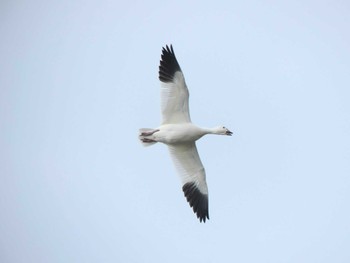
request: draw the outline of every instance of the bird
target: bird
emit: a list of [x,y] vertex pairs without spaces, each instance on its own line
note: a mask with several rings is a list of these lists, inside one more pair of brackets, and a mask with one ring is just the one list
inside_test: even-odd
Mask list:
[[162,50],[159,68],[159,79],[161,83],[161,102],[162,122],[160,126],[156,128],[143,128],[139,129],[139,139],[144,146],[148,146],[160,143],[167,145],[174,164],[181,179],[183,192],[186,199],[199,221],[205,223],[209,216],[208,188],[207,186],[205,169],[200,159],[196,145],[196,141],[205,135],[210,134],[225,135],[232,136],[232,132],[224,126],[219,126],[212,128],[205,128],[197,126],[191,122],[189,107],[189,93],[184,76],[174,52],[173,46],[166,45]]

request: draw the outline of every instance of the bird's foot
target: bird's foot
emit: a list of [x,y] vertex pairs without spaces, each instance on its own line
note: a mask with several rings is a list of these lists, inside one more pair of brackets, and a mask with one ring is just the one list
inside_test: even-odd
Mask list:
[[154,133],[159,131],[159,129],[154,130],[149,132],[143,132],[139,135],[144,136],[149,136],[154,134]]
[[142,138],[141,141],[145,143],[152,143],[157,141],[150,139],[146,138]]

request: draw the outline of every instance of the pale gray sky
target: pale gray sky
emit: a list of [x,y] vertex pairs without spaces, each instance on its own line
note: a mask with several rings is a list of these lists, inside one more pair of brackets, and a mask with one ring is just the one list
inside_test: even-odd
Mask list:
[[[257,262],[262,263],[299,262],[350,262],[350,102],[350,4],[344,1],[223,1],[219,3],[198,1],[40,1],[3,1],[0,5],[0,256],[0,262],[58,262]],[[199,153],[206,169],[209,189],[210,221],[200,224],[183,197],[181,185],[166,148],[162,144],[143,149],[137,139],[138,127],[157,127],[160,122],[160,103],[158,67],[162,46],[172,43],[190,91],[190,108],[193,121],[202,126],[224,125],[235,132],[232,137],[208,136],[198,142]]]

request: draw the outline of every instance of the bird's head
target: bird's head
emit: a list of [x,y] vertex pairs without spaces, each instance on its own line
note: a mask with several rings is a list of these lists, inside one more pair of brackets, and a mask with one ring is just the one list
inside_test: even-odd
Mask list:
[[225,135],[232,136],[232,132],[224,126],[218,126],[216,129],[216,134]]

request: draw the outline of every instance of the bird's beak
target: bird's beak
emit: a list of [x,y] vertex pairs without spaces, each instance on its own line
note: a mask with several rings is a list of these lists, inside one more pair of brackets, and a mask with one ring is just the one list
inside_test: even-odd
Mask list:
[[226,135],[231,136],[232,136],[233,133],[231,131],[227,130],[226,133]]

